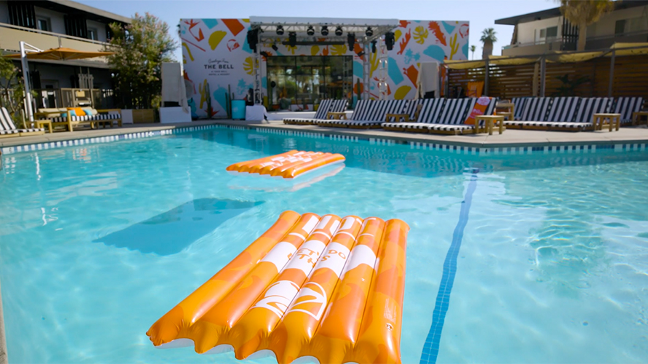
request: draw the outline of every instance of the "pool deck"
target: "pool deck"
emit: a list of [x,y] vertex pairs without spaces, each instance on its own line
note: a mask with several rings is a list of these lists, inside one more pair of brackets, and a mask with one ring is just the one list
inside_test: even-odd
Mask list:
[[279,120],[272,120],[261,123],[237,120],[218,119],[196,121],[189,123],[163,124],[156,123],[148,124],[133,124],[113,128],[90,130],[82,130],[71,132],[58,132],[36,136],[4,138],[0,139],[0,147],[7,147],[31,144],[117,135],[133,133],[140,133],[186,127],[211,125],[215,124],[274,129],[288,131],[297,131],[338,135],[354,136],[365,138],[388,139],[395,140],[486,148],[525,146],[542,146],[596,144],[627,144],[648,143],[648,127],[644,125],[633,127],[623,127],[618,131],[574,132],[507,130],[501,135],[494,131],[494,135],[482,134],[460,135],[441,135],[397,132],[385,131],[381,129],[363,130],[359,129],[329,128],[310,125],[285,125]]

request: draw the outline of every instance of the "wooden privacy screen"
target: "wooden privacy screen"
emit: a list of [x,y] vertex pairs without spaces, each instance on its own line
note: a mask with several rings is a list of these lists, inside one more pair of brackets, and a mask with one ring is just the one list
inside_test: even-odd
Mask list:
[[[585,62],[571,63],[546,63],[545,96],[561,96],[559,92],[564,83],[558,78],[568,74],[570,82],[586,76],[587,80],[576,87],[573,96],[586,97],[608,97],[610,66],[611,57],[600,57]],[[540,67],[539,62],[534,64],[497,66],[492,64],[489,69],[488,89],[484,92],[487,96],[505,98],[532,96],[536,87],[536,95],[540,97]],[[642,96],[648,99],[648,54],[638,56],[619,56],[615,57],[612,97],[631,96]],[[484,81],[484,68],[460,70],[448,69],[448,81],[450,89],[459,87],[466,91],[468,82],[473,81]]]

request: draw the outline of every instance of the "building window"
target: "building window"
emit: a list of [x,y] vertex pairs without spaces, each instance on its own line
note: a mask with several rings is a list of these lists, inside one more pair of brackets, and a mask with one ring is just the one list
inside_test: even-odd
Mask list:
[[539,30],[539,33],[536,39],[536,43],[540,43],[541,44],[549,42],[554,42],[557,37],[557,33],[558,27],[556,26],[552,26],[554,27],[550,27],[544,28]]
[[44,31],[51,31],[50,21],[48,18],[38,17],[37,20],[37,29]]
[[648,29],[648,23],[644,17],[636,17],[636,18],[617,20],[615,24],[615,35],[621,35],[625,33],[630,33],[643,31]]
[[88,39],[94,40],[97,41],[98,39],[98,32],[96,28],[88,28]]

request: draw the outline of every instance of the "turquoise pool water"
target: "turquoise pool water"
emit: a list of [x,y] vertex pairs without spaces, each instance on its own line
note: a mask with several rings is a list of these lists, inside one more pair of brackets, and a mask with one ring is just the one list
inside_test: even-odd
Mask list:
[[[229,354],[202,357],[189,348],[159,350],[153,347],[145,334],[151,324],[221,268],[273,223],[282,210],[401,219],[409,223],[407,274],[401,347],[403,363],[433,362],[429,357],[436,349],[425,342],[431,330],[437,297],[442,290],[450,298],[440,336],[435,336],[439,363],[628,363],[648,360],[648,152],[542,153],[485,156],[413,149],[408,145],[373,145],[366,141],[350,142],[225,129],[99,145],[3,155],[3,168],[0,172],[0,276],[10,363],[67,363],[238,362]],[[294,185],[270,179],[228,175],[224,168],[232,163],[294,149],[343,153],[348,159],[343,170],[328,170]],[[455,247],[456,261],[451,288],[446,284],[450,271],[443,266]]]

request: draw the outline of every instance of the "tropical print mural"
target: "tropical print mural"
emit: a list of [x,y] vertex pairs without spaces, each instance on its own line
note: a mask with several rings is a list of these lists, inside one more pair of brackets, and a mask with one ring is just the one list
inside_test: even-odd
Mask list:
[[[250,26],[249,19],[180,19],[180,30],[185,78],[193,89],[193,95],[189,100],[193,117],[226,118],[226,96],[228,92],[235,100],[244,98],[248,89],[254,87],[253,54],[247,42],[247,31]],[[415,21],[401,20],[399,26],[395,31],[395,45],[388,53],[387,82],[387,99],[413,99],[416,94],[416,83],[420,63],[434,61],[442,63],[444,59],[465,60],[468,55],[469,22],[465,21]],[[272,40],[258,45],[263,53],[260,67],[262,94],[267,96],[267,81],[265,65],[265,57],[286,56],[313,56],[344,55],[353,57],[353,92],[352,97],[354,103],[365,87],[369,87],[371,98],[378,98],[378,72],[379,60],[375,53],[363,54],[362,46],[356,42],[353,52],[345,45],[320,46],[316,45],[291,47]],[[369,85],[363,85],[363,64],[365,57],[369,57],[371,77]]]

